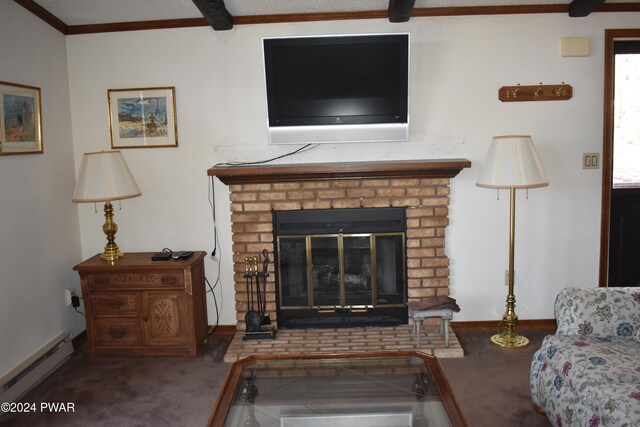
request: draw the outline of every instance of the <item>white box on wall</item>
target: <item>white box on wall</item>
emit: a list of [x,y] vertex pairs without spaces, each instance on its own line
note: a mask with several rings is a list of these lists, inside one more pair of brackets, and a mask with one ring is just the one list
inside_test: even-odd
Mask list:
[[561,57],[584,57],[589,56],[590,52],[590,39],[587,37],[567,37],[561,39]]

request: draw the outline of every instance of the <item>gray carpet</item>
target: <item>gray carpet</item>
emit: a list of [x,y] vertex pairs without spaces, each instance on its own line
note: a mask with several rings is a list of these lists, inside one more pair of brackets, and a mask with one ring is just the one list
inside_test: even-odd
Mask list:
[[529,338],[531,342],[529,346],[521,349],[503,349],[490,344],[490,338],[496,331],[456,330],[456,334],[465,352],[465,357],[461,359],[440,359],[441,364],[464,414],[471,427],[519,426],[524,427],[551,426],[547,418],[533,411],[529,388],[529,371],[533,353],[539,348],[545,335],[555,333],[551,330],[532,330],[518,329],[519,333]]
[[[74,402],[75,412],[66,414],[39,412],[24,414],[6,414],[0,418],[1,427],[16,426],[119,426],[188,427],[205,425],[227,370],[222,359],[231,337],[211,337],[204,346],[202,354],[198,359],[164,358],[101,359],[89,362],[84,346],[75,352],[71,360],[22,398],[22,402],[35,402],[39,408],[40,402]],[[529,366],[532,354],[540,345],[543,336],[551,331],[520,331],[532,339],[532,345],[522,350],[501,350],[489,344],[490,332],[468,330],[455,331],[465,351],[465,359],[441,359],[445,372],[470,426],[550,426],[545,418],[533,412],[528,389]]]
[[105,426],[121,427],[126,426],[182,427],[205,426],[215,401],[217,391],[223,383],[228,367],[222,360],[231,338],[214,336],[205,343],[200,358],[194,359],[168,357],[156,358],[112,358],[89,361],[85,345],[74,353],[70,360],[21,399],[22,402],[36,402],[39,410],[40,402],[71,402],[75,404],[75,413],[48,413],[6,414],[0,418],[0,426],[66,426]]

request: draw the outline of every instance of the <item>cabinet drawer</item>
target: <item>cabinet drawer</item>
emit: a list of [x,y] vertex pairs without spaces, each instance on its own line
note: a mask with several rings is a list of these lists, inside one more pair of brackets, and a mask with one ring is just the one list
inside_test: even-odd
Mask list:
[[139,319],[122,319],[100,318],[93,319],[94,329],[94,345],[98,347],[123,347],[138,346],[142,345],[142,334]]
[[152,272],[133,272],[111,273],[103,273],[89,274],[87,277],[88,290],[121,289],[155,289],[159,288],[184,289],[185,285],[185,280],[183,271],[179,269],[175,270],[164,270]]
[[90,295],[90,299],[92,314],[96,316],[128,316],[137,317],[139,312],[139,301],[137,293],[115,293],[109,292],[99,293],[97,292]]

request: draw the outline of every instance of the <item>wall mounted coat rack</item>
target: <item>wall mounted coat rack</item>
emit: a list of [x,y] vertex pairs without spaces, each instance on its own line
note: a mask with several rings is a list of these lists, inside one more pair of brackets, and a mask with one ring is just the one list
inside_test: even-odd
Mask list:
[[535,101],[546,101],[567,100],[572,97],[572,87],[569,85],[562,82],[562,84],[550,85],[544,85],[541,83],[537,85],[522,86],[519,84],[516,86],[504,86],[499,89],[498,97],[501,101],[506,102]]

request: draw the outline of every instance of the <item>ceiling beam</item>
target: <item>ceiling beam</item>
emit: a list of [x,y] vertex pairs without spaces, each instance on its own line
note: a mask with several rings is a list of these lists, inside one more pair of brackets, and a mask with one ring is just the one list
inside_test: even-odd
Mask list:
[[599,6],[603,4],[605,0],[573,0],[569,6],[569,17],[585,17],[596,10]]
[[415,4],[415,0],[389,0],[388,15],[390,22],[395,23],[405,22],[409,21],[412,12]]
[[67,35],[68,28],[67,24],[66,24],[47,10],[38,4],[33,0],[13,0],[17,3],[25,8],[38,17],[63,34]]
[[129,31],[150,30],[176,28],[201,27],[209,26],[208,21],[203,17],[198,18],[189,18],[147,21],[135,21],[97,24],[75,25],[69,25],[65,35],[73,35],[90,34]]
[[233,28],[233,18],[226,8],[223,0],[193,0],[193,2],[198,8],[211,27],[215,30],[229,30]]

